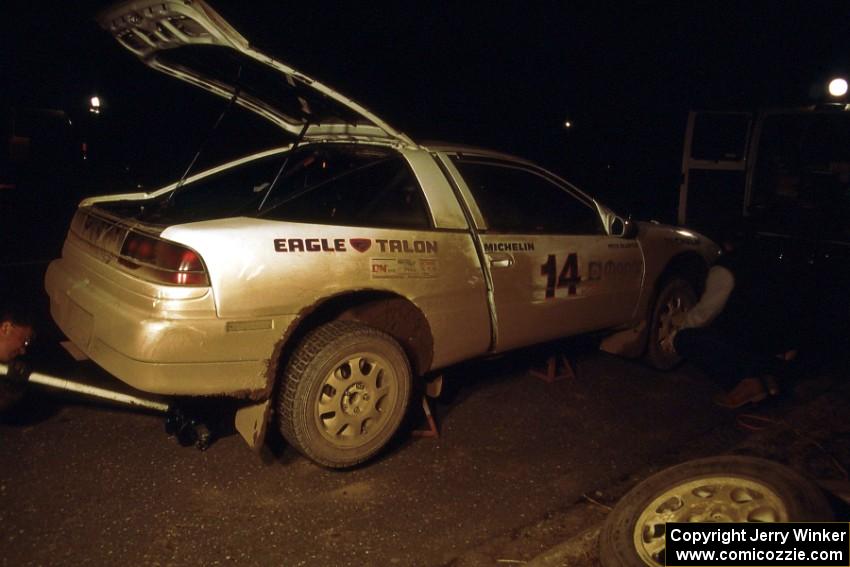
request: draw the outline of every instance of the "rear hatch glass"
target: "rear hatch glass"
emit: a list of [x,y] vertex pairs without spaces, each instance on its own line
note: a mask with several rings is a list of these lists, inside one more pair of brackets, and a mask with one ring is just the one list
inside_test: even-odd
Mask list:
[[147,224],[164,226],[239,216],[339,225],[415,228],[430,228],[430,218],[421,189],[407,163],[399,153],[387,147],[325,144],[298,148],[285,165],[287,153],[276,154],[238,165],[196,181],[151,200],[98,203],[98,208],[118,217]]

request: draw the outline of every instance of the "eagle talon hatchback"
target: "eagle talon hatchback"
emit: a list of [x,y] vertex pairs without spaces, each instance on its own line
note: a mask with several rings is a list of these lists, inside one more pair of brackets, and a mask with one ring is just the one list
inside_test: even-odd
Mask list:
[[677,360],[658,349],[670,315],[694,302],[694,287],[717,251],[714,243],[683,228],[628,222],[559,177],[521,158],[457,144],[418,144],[352,100],[257,50],[203,1],[136,0],[119,4],[98,15],[100,24],[146,65],[253,111],[295,138],[291,145],[254,154],[193,175],[153,192],[104,196],[83,200],[74,216],[60,258],[50,264],[45,281],[54,320],[73,343],[115,377],[143,391],[166,395],[229,396],[245,400],[236,416],[236,428],[251,446],[259,447],[271,422],[298,451],[326,467],[346,467],[365,461],[384,448],[402,422],[416,379],[458,362],[586,332],[609,330],[617,340],[607,343],[624,355],[645,357],[656,366],[669,367]]

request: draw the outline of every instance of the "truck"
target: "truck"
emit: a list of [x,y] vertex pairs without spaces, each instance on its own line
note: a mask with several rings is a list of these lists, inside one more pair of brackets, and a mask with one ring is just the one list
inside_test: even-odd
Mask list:
[[842,101],[801,106],[745,111],[691,111],[685,135],[678,213],[678,222],[710,234],[722,223],[739,223],[747,238],[745,249],[748,264],[757,272],[765,303],[777,311],[785,311],[786,329],[797,343],[811,351],[842,353],[850,333],[850,223],[850,105]]

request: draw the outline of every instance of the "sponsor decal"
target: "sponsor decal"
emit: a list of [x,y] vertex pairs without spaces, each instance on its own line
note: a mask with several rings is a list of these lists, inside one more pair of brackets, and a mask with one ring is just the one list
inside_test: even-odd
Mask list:
[[590,262],[588,272],[589,270],[588,281],[597,281],[602,279],[603,273],[603,268],[601,262]]
[[665,240],[677,244],[691,246],[696,246],[699,244],[699,240],[697,237],[677,236],[672,237],[665,237]]
[[588,269],[588,281],[597,281],[603,279],[603,277],[619,277],[639,275],[642,273],[642,264],[640,261],[622,262],[615,262],[610,260],[604,263],[597,261],[590,261]]
[[484,250],[486,253],[499,252],[511,252],[530,251],[534,251],[534,243],[530,242],[488,242],[484,244]]
[[364,238],[353,238],[349,240],[352,247],[357,251],[363,253],[367,251],[371,248],[371,240]]
[[380,248],[380,252],[401,253],[410,253],[433,254],[437,253],[437,241],[407,240],[394,240],[376,239],[375,241]]
[[[345,252],[349,251],[344,238],[309,238],[305,239],[299,238],[280,238],[273,241],[276,252]],[[433,254],[437,253],[437,241],[410,240],[376,239],[374,241],[383,253]],[[369,251],[372,247],[373,240],[366,238],[352,238],[347,241],[353,249],[361,253]]]
[[429,259],[420,259],[419,262],[423,272],[425,274],[429,277],[434,277],[438,275],[438,260],[431,258]]
[[310,238],[306,239],[296,238],[291,238],[287,239],[274,239],[275,252],[346,252],[345,239]]
[[439,270],[438,261],[433,258],[372,258],[370,261],[370,272],[372,279],[420,279],[433,278],[439,276]]

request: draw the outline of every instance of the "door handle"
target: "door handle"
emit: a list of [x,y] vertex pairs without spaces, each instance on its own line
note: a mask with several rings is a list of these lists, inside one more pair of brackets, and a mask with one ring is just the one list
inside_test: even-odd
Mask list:
[[506,268],[510,267],[514,264],[514,260],[512,256],[507,254],[503,254],[492,254],[488,255],[490,266],[494,268]]

